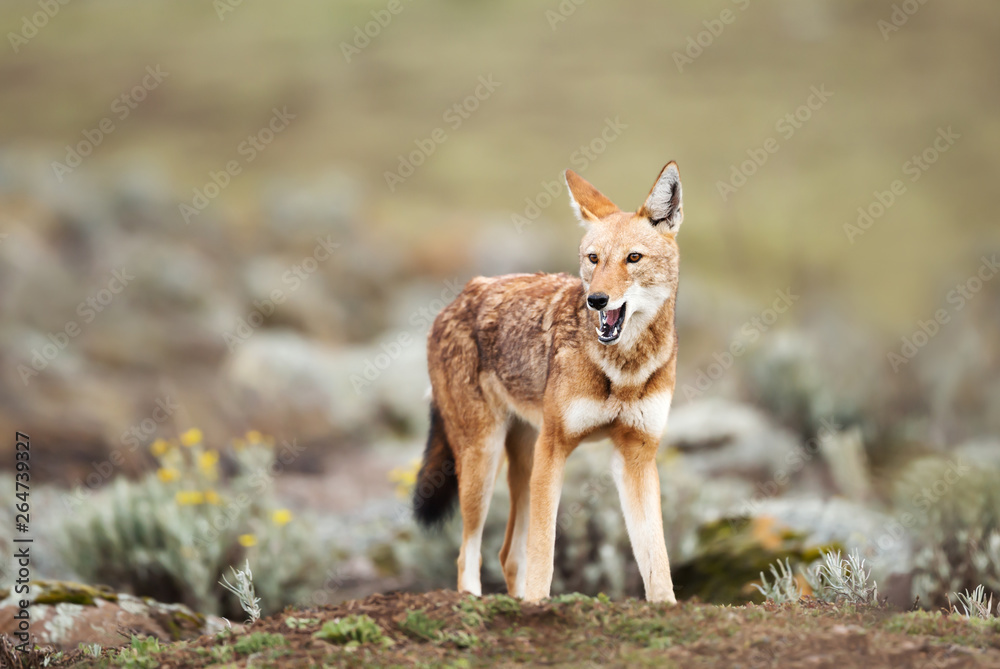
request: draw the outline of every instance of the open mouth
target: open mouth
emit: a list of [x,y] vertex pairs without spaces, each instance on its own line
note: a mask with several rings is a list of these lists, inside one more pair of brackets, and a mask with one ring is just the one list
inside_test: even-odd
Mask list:
[[618,309],[609,309],[599,312],[599,321],[600,325],[597,329],[598,338],[601,343],[608,344],[615,342],[621,336],[621,329],[625,319],[626,305],[624,302]]

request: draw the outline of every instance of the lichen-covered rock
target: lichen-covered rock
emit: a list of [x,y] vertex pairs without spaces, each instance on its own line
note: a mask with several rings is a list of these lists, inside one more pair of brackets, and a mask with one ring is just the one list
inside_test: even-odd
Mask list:
[[[217,617],[199,614],[180,604],[165,604],[151,599],[115,592],[105,587],[58,581],[32,581],[28,596],[31,634],[33,643],[50,646],[60,650],[76,649],[81,644],[98,644],[105,648],[125,644],[131,636],[154,636],[164,641],[174,641],[218,632],[227,627],[226,621]],[[18,615],[22,596],[7,590],[0,593],[0,634],[14,635],[18,630]]]
[[685,598],[697,597],[707,602],[728,604],[753,600],[762,601],[762,596],[750,585],[775,562],[789,559],[807,565],[821,556],[821,550],[832,550],[840,547],[833,545],[818,545],[810,543],[806,534],[789,528],[770,516],[730,517],[703,524],[698,530],[698,552],[689,561],[672,564],[672,572],[678,597]]

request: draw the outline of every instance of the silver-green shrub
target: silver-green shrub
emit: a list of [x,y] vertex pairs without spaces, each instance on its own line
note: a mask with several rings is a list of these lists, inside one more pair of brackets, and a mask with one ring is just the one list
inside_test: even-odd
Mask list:
[[918,596],[924,606],[946,606],[951,593],[974,590],[979,585],[992,592],[1000,592],[1000,471],[987,467],[975,467],[958,459],[947,460],[939,457],[927,457],[910,463],[902,475],[896,487],[897,510],[900,523],[912,532],[914,544],[913,595]]
[[310,529],[277,504],[273,491],[277,452],[282,448],[252,432],[246,440],[237,440],[227,455],[232,473],[224,475],[219,466],[221,454],[205,447],[198,429],[183,434],[180,444],[157,441],[152,448],[160,468],[135,482],[121,477],[83,502],[65,519],[60,536],[60,549],[68,566],[83,580],[163,601],[183,603],[198,611],[235,617],[242,615],[239,602],[218,583],[231,566],[248,562],[253,567],[255,588],[265,615],[301,600],[318,585],[321,553]]
[[767,600],[780,604],[798,601],[802,596],[802,591],[799,586],[788,558],[783,562],[779,560],[770,566],[771,579],[763,572],[760,573],[761,584],[754,584],[754,588],[758,590]]

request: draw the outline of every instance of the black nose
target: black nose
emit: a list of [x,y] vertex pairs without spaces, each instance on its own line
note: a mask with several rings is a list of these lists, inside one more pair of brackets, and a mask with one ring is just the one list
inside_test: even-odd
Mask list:
[[588,303],[590,307],[596,310],[601,310],[608,304],[609,298],[607,294],[601,293],[593,293],[588,298]]

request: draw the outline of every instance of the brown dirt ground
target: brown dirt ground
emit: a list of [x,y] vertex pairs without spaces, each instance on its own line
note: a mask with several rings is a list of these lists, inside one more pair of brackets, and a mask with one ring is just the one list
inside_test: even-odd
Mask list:
[[[856,607],[805,600],[798,604],[728,607],[686,602],[674,607],[633,600],[612,603],[605,598],[564,597],[539,605],[522,604],[503,596],[473,598],[449,591],[376,595],[320,609],[291,610],[263,619],[243,634],[208,637],[165,646],[158,652],[126,664],[116,651],[105,650],[101,659],[86,658],[78,651],[59,658],[49,666],[76,667],[242,667],[397,666],[404,667],[459,666],[610,666],[791,668],[922,667],[946,669],[970,667],[1000,667],[1000,621],[969,621],[957,615],[920,612],[903,613],[880,607]],[[392,642],[339,645],[313,637],[324,622],[362,614],[370,616]],[[409,613],[422,610],[433,626],[424,638],[400,628]],[[247,651],[247,635],[258,635],[266,647]],[[289,625],[288,618],[298,619],[299,630]]]

